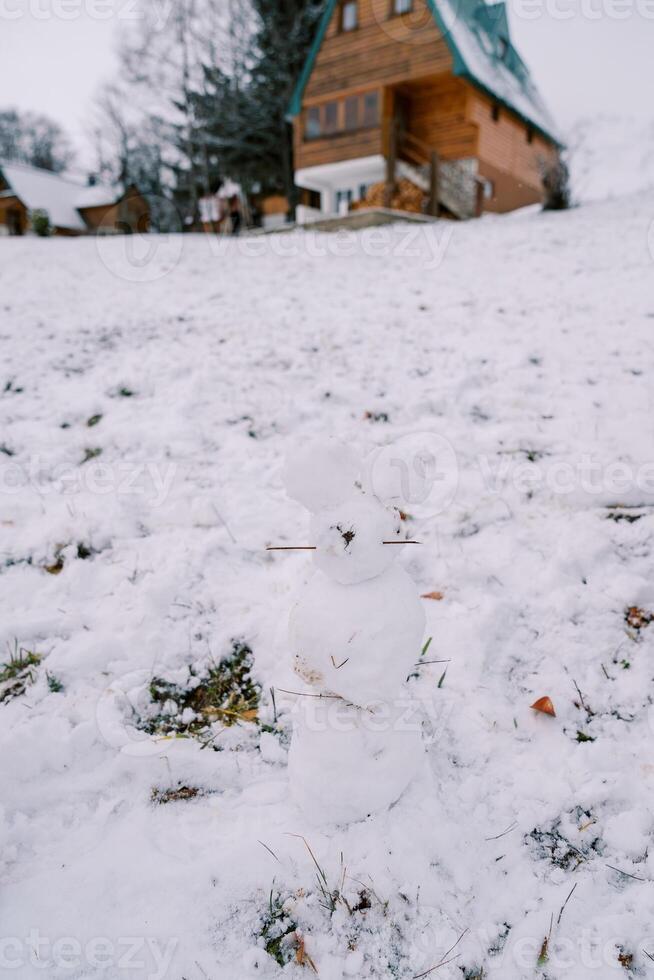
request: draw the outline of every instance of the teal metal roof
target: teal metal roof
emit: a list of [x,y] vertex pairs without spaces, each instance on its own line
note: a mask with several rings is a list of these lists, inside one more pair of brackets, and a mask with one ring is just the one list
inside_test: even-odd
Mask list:
[[[547,138],[562,146],[556,125],[536,87],[525,64],[511,42],[505,1],[489,4],[482,0],[426,0],[434,19],[452,54],[454,75],[467,80],[513,112]],[[289,105],[289,116],[296,116],[300,112],[304,92],[338,0],[328,0],[312,46]]]

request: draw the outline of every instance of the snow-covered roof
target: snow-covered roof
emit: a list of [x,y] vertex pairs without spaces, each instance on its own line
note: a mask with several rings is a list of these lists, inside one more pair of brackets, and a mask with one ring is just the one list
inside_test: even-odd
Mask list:
[[[505,1],[488,4],[483,0],[426,0],[432,15],[452,54],[454,75],[466,79],[485,91],[555,142],[562,143],[557,127],[523,61],[511,42]],[[303,94],[311,74],[313,66],[338,0],[329,0],[322,19],[313,45],[295,89],[289,108],[289,113],[292,117],[300,112]]]
[[86,226],[77,210],[76,202],[84,185],[71,179],[48,171],[17,163],[5,163],[0,160],[0,171],[10,187],[26,208],[30,210],[41,209],[47,211],[52,226],[77,231],[86,231]]
[[454,73],[478,85],[555,141],[562,142],[557,127],[525,64],[511,42],[505,2],[488,4],[483,0],[434,0],[433,10],[438,26],[445,35],[454,58]]
[[114,204],[123,195],[123,188],[117,185],[96,184],[89,187],[71,177],[22,164],[10,162],[5,163],[0,160],[0,170],[11,190],[29,210],[41,209],[46,210],[53,226],[69,230],[82,231],[87,229],[78,209]]
[[92,185],[83,188],[77,198],[76,203],[76,208],[85,208],[114,205],[121,198],[124,192],[121,185],[96,184]]

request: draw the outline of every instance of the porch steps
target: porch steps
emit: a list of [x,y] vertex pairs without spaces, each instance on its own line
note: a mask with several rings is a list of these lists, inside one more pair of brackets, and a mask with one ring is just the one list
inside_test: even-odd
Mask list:
[[[478,213],[478,181],[475,175],[459,163],[440,160],[438,166],[438,202],[457,219],[465,220],[476,217]],[[426,193],[430,192],[430,169],[428,164],[420,165],[408,162],[404,159],[397,159],[397,173],[409,180]]]

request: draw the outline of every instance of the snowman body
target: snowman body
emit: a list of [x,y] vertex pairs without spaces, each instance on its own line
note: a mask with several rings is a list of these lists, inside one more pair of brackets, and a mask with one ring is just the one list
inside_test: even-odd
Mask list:
[[405,683],[419,657],[426,619],[410,576],[396,562],[403,537],[399,512],[362,489],[358,476],[361,468],[348,448],[332,441],[308,448],[286,466],[285,480],[288,492],[312,511],[311,531],[316,569],[300,594],[290,616],[289,635],[294,669],[308,689],[296,704],[289,765],[292,796],[314,822],[346,822],[361,819],[396,802],[412,780],[423,758],[421,731]]

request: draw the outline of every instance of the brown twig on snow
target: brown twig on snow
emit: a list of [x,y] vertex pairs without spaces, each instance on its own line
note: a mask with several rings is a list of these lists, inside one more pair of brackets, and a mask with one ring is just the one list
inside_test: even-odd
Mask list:
[[268,551],[300,551],[317,550],[316,546],[267,546],[265,550]]
[[[265,550],[268,551],[310,551],[317,550],[317,546],[267,546]],[[403,545],[407,544],[414,545],[418,545],[422,542],[410,540],[404,541],[383,541],[382,545]]]
[[593,716],[595,713],[586,703],[584,699],[583,695],[576,681],[573,678],[573,683],[578,693],[581,705],[586,712],[589,716]]

